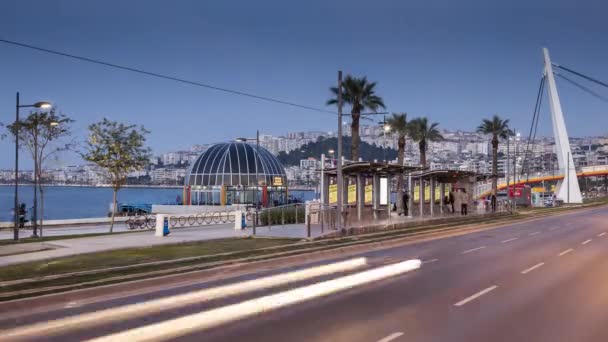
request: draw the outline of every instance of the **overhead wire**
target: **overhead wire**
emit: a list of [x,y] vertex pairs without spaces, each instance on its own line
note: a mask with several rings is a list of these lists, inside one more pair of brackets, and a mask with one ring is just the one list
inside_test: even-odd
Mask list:
[[337,115],[336,112],[292,102],[258,95],[208,84],[184,79],[172,76],[165,75],[136,68],[124,66],[99,60],[49,49],[0,38],[0,42],[12,45],[47,53],[65,57],[91,63],[128,71],[164,79],[170,80],[187,84],[206,88],[232,94],[256,99],[290,106],[329,114]]

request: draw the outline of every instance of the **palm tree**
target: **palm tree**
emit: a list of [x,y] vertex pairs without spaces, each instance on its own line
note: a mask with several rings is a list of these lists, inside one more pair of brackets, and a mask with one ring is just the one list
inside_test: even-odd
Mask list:
[[[386,121],[386,126],[383,128],[389,133],[397,135],[398,149],[398,164],[403,166],[404,160],[405,147],[407,132],[408,134],[408,127],[406,118],[408,114],[404,113],[393,113],[391,118]],[[403,201],[403,190],[404,180],[403,173],[400,172],[398,175],[397,184],[397,188],[398,192],[397,197],[397,206],[405,211],[405,205],[406,205]]]
[[[366,77],[359,78],[347,75],[342,84],[342,98],[343,102],[351,106],[351,137],[352,141],[351,146],[351,160],[358,161],[360,155],[359,150],[360,137],[359,136],[359,127],[360,115],[362,111],[367,109],[375,112],[379,108],[385,108],[382,98],[375,94],[376,82],[368,82]],[[338,87],[331,87],[330,90],[335,97],[328,100],[326,105],[334,105],[338,103]]]
[[443,136],[442,136],[437,128],[439,124],[437,123],[433,123],[429,126],[428,120],[426,117],[414,118],[416,119],[411,120],[408,126],[409,128],[409,135],[413,140],[418,142],[419,146],[420,154],[420,163],[422,167],[426,167],[426,159],[427,141],[436,141],[443,140]]
[[501,119],[498,115],[494,115],[491,119],[484,119],[481,124],[477,129],[477,132],[483,134],[492,135],[492,195],[497,195],[497,180],[498,176],[497,171],[499,138],[503,139],[507,139],[511,132],[508,125],[509,121]]

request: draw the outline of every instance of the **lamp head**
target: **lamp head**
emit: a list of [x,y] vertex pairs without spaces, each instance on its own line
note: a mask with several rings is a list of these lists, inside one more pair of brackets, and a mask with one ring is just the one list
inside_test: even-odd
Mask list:
[[44,109],[50,109],[52,106],[52,104],[48,102],[44,101],[40,102],[38,102],[33,105],[34,107]]

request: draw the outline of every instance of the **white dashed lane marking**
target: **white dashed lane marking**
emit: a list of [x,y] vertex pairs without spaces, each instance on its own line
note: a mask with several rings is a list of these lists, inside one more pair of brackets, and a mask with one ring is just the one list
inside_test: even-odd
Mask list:
[[376,342],[389,342],[394,340],[404,335],[404,333],[402,332],[396,332],[394,333],[389,335],[382,339]]
[[571,249],[566,250],[560,253],[558,256],[562,256],[573,251],[572,247]]
[[454,304],[456,306],[461,306],[486,294],[494,290],[499,287],[496,285],[494,285],[479,292]]
[[530,236],[542,233],[540,232],[534,232],[529,234]]
[[529,268],[524,270],[520,273],[525,274],[526,274],[544,265],[544,263],[542,262],[540,263],[539,263]]
[[512,238],[510,239],[509,239],[501,241],[501,243],[506,243],[519,239],[517,238]]
[[589,239],[585,241],[580,244],[584,245],[592,241],[592,239]]
[[600,237],[604,236],[606,233],[607,232],[604,232],[599,234],[596,236]]
[[462,254],[466,254],[472,252],[486,248],[485,246],[481,246],[481,247],[474,248],[469,250],[463,251]]

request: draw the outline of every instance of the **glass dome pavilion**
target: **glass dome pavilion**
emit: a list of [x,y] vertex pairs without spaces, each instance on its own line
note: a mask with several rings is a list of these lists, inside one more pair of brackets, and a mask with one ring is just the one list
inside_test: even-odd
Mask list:
[[260,204],[264,206],[287,203],[287,181],[285,171],[278,159],[267,150],[243,141],[235,141],[236,142],[221,143],[214,145],[200,155],[192,165],[185,179],[186,195],[186,204],[197,205]]

